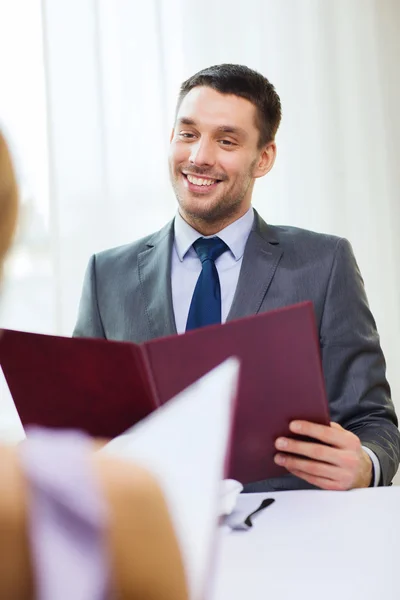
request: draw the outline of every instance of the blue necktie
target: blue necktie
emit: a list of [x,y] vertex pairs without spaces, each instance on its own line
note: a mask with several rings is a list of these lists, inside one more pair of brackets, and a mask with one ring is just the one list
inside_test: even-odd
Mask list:
[[228,246],[218,237],[211,238],[200,238],[192,244],[202,264],[202,271],[199,276],[193,295],[191,303],[186,327],[186,331],[213,324],[221,323],[221,296],[220,283],[215,261],[221,254],[228,250]]

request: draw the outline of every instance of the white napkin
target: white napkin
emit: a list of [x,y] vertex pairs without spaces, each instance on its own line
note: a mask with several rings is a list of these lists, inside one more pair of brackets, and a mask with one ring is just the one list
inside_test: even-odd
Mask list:
[[221,482],[220,494],[219,515],[222,516],[226,516],[230,514],[234,509],[236,505],[239,495],[243,489],[243,485],[239,482],[235,480],[231,479],[226,479]]

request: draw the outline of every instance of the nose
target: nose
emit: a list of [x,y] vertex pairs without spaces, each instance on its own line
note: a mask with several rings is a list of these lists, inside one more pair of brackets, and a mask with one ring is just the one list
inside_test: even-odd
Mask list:
[[199,166],[213,166],[215,162],[215,158],[212,143],[203,138],[198,140],[198,141],[191,145],[191,153],[189,158],[189,162],[194,165]]

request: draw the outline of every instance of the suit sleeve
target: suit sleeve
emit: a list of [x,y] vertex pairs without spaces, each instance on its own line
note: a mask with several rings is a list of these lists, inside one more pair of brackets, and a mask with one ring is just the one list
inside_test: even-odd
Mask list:
[[97,295],[96,274],[96,258],[94,254],[90,260],[85,274],[82,293],[79,306],[77,323],[73,332],[73,337],[107,338],[106,337],[99,310]]
[[381,468],[381,485],[389,485],[397,471],[400,455],[400,436],[396,414],[390,395],[390,388],[386,378],[386,365],[374,319],[369,308],[363,281],[350,244],[346,239],[340,239],[336,247],[324,304],[320,330],[320,339],[324,372],[332,419],[357,435],[364,446],[370,448],[378,457]]

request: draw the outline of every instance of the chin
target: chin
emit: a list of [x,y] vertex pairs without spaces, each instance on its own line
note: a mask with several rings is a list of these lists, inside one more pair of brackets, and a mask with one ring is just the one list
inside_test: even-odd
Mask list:
[[210,199],[198,198],[186,198],[179,201],[180,208],[187,214],[197,218],[202,219],[208,220],[214,213],[219,212],[218,208],[218,203]]
[[223,222],[227,219],[230,219],[232,215],[232,211],[225,210],[227,209],[216,205],[199,207],[198,205],[188,204],[180,204],[182,216],[188,221],[211,224],[215,224]]

